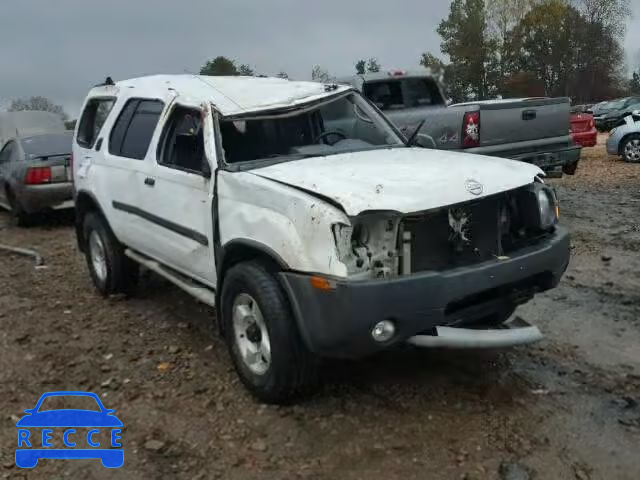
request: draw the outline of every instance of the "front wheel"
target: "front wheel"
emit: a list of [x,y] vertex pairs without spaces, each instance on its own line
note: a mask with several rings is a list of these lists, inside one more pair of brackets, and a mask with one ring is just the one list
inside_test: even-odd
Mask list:
[[631,163],[636,163],[640,162],[640,134],[633,134],[628,137],[625,141],[622,150],[622,155],[624,160]]
[[227,345],[234,365],[244,385],[261,401],[278,404],[289,402],[315,383],[317,371],[317,363],[314,357],[306,348],[301,339],[286,296],[276,278],[260,262],[247,262],[234,265],[224,277],[221,298],[221,311]]

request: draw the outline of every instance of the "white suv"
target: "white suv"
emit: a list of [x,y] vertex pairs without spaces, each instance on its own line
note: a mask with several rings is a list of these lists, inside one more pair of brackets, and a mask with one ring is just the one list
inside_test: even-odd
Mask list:
[[373,105],[350,87],[268,78],[178,76],[146,77],[98,86],[90,91],[75,133],[74,168],[78,244],[86,257],[92,279],[101,294],[128,293],[136,282],[139,264],[158,273],[203,302],[217,307],[217,320],[241,380],[255,395],[267,402],[284,402],[312,383],[321,357],[362,357],[406,342],[419,346],[493,347],[532,342],[542,336],[535,326],[507,321],[517,306],[558,283],[569,261],[569,235],[557,223],[558,211],[555,193],[541,182],[538,167],[508,160],[420,148],[402,136]]

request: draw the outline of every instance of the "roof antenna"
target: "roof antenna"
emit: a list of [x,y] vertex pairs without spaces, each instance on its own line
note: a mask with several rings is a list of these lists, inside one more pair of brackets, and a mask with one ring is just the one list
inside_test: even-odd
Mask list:
[[109,76],[108,76],[105,81],[104,85],[108,86],[112,86],[116,84],[114,83],[113,79]]

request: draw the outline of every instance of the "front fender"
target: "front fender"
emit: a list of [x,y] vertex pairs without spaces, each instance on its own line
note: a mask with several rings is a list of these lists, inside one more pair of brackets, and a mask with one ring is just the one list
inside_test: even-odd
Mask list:
[[306,272],[313,272],[341,277],[346,277],[347,268],[338,259],[331,227],[335,223],[349,223],[348,216],[334,206],[312,195],[280,183],[246,172],[236,172],[220,171],[218,175],[218,206],[220,241],[223,248],[234,241],[254,242],[263,245],[274,253],[291,270]]

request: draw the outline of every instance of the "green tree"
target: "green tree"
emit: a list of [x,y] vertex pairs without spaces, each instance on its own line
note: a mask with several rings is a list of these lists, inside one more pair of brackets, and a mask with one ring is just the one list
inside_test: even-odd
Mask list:
[[629,93],[632,95],[640,95],[640,71],[638,72],[633,72],[632,77],[629,81]]
[[367,71],[371,73],[375,73],[379,72],[381,68],[376,58],[375,57],[371,57],[367,62]]
[[366,67],[367,63],[366,60],[362,59],[357,61],[355,65],[356,73],[356,74],[360,75],[364,75],[366,72]]
[[458,91],[460,96],[478,99],[485,99],[494,96],[497,92],[497,42],[489,33],[486,18],[486,12],[484,0],[453,0],[450,6],[450,11],[448,17],[440,22],[437,30],[442,39],[441,48],[442,53],[448,55],[453,66],[450,75],[456,79],[456,84],[452,90]]
[[253,76],[255,75],[254,71],[249,65],[243,64],[238,68],[238,74],[242,76]]
[[219,56],[209,61],[201,68],[200,73],[201,75],[218,76],[234,76],[239,74],[239,73],[234,61],[223,56]]
[[44,111],[54,113],[60,115],[65,122],[68,118],[68,116],[62,106],[56,104],[46,97],[40,96],[34,96],[29,98],[17,99],[12,101],[9,107],[8,111]]

